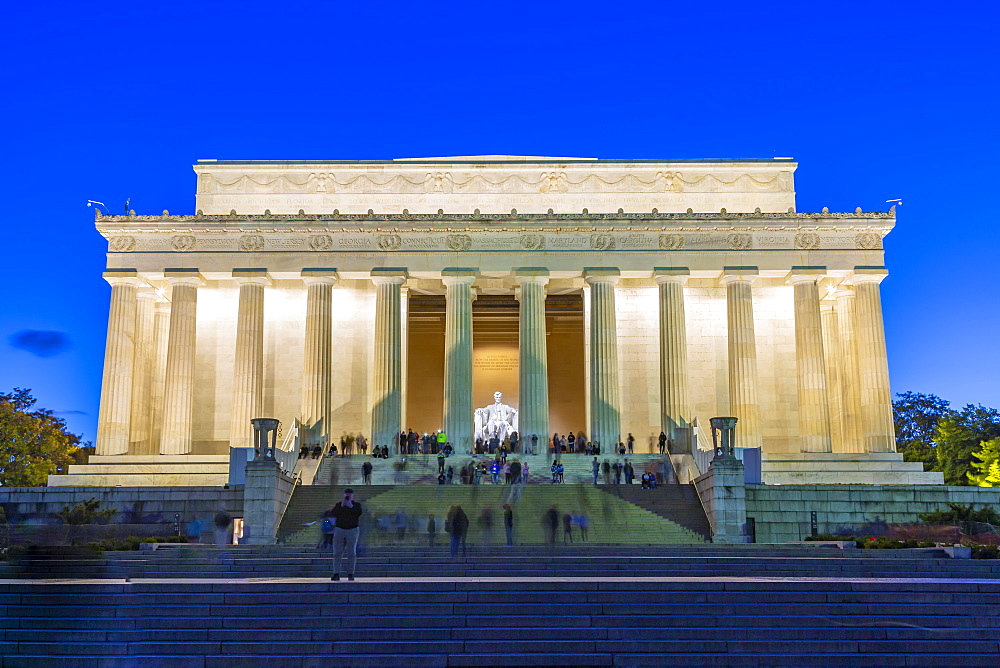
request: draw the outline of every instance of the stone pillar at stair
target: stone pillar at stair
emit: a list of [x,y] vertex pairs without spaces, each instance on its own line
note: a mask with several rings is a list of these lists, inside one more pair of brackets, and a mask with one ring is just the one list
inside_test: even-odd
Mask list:
[[857,328],[857,344],[860,378],[863,437],[866,453],[895,452],[894,427],[885,336],[880,293],[880,283],[888,273],[884,268],[860,268],[855,269],[853,278],[856,294],[855,308]]
[[476,279],[475,270],[453,269],[444,269],[442,279],[446,289],[446,307],[444,371],[443,428],[456,452],[468,452],[473,443],[473,413],[472,356],[473,334],[472,309],[473,295],[472,285]]
[[521,439],[530,439],[532,435],[537,435],[543,444],[549,433],[549,409],[546,304],[546,287],[549,281],[548,269],[538,268],[534,269],[521,269],[516,272],[516,278],[519,288],[519,416],[519,435]]
[[326,445],[330,435],[330,421],[332,382],[331,356],[332,352],[332,290],[338,279],[336,269],[315,268],[303,270],[300,275],[307,288],[305,339],[303,365],[301,422],[303,428],[302,443],[311,446],[317,444]]
[[739,419],[736,429],[736,442],[738,447],[753,448],[762,447],[761,419],[758,395],[758,375],[753,306],[752,285],[758,274],[757,267],[726,267],[720,282],[727,288],[728,358],[729,392],[730,406],[729,414]]
[[691,411],[689,395],[688,353],[684,293],[684,286],[691,272],[686,267],[656,268],[653,278],[659,287],[659,360],[660,384],[661,428],[674,444],[671,454],[691,453],[688,434]]
[[136,455],[157,454],[151,449],[152,433],[152,391],[155,357],[155,309],[157,294],[152,288],[143,288],[138,290],[137,297],[134,353],[129,446],[129,453]]
[[264,325],[264,290],[271,282],[265,269],[233,269],[233,277],[239,288],[232,405],[230,429],[230,447],[250,447],[253,442],[253,430],[250,420],[261,416],[263,397]]
[[134,270],[104,272],[104,277],[112,287],[111,294],[101,397],[98,424],[96,454],[101,455],[123,455],[128,453],[129,444],[135,346],[134,340],[136,327],[137,291],[142,282]]
[[197,291],[204,283],[197,269],[165,270],[165,277],[172,287],[170,321],[167,348],[164,394],[163,427],[160,449],[162,455],[190,454],[192,450],[193,420],[193,399],[195,375],[197,314]]
[[795,322],[796,358],[800,446],[801,452],[832,453],[826,371],[823,347],[823,339],[818,282],[825,274],[825,267],[794,268],[787,280],[793,287]]
[[590,336],[590,383],[591,409],[590,440],[599,442],[606,452],[610,452],[609,448],[616,446],[620,439],[620,418],[617,337],[615,298],[615,287],[621,274],[618,269],[599,268],[585,270],[585,280],[590,285],[591,301]]
[[856,300],[854,286],[847,282],[842,282],[838,287],[835,294],[839,338],[841,401],[842,406],[843,452],[854,453],[861,453],[865,452],[862,422],[860,371],[859,369],[855,309]]
[[376,269],[371,272],[371,278],[376,288],[376,300],[372,428],[374,445],[385,445],[395,452],[401,427],[401,361],[402,357],[401,322],[401,287],[408,277],[406,271],[401,269]]

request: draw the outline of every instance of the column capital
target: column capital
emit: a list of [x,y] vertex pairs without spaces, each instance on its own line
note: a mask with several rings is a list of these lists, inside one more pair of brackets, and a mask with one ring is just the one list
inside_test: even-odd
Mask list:
[[476,281],[476,276],[474,273],[460,274],[452,273],[443,275],[441,279],[443,284],[446,286],[459,285],[471,285]]
[[301,278],[306,285],[335,285],[339,279],[339,275],[336,268],[304,268],[300,273]]
[[538,284],[544,286],[548,284],[550,279],[549,278],[547,270],[540,270],[545,272],[544,273],[536,272],[515,272],[515,281],[519,287],[527,284]]
[[168,268],[164,270],[164,277],[171,286],[181,286],[200,287],[206,284],[198,269],[178,268]]
[[617,284],[620,278],[620,270],[615,267],[584,267],[584,279],[588,285],[592,285],[601,283],[614,285]]
[[475,282],[478,273],[475,269],[469,268],[446,268],[442,270],[442,281],[445,286],[466,284],[470,285]]
[[402,285],[408,279],[408,271],[404,268],[377,268],[371,270],[370,275],[371,279],[375,285],[392,284]]
[[725,266],[719,281],[724,286],[738,282],[744,282],[753,283],[759,276],[759,271],[757,266]]
[[886,267],[868,266],[856,266],[851,277],[852,283],[856,285],[862,283],[879,283],[887,277],[888,273]]
[[786,279],[786,282],[791,285],[803,283],[814,283],[826,276],[826,266],[793,266]]
[[118,270],[111,270],[103,272],[102,276],[111,286],[127,286],[140,287],[145,285],[144,281],[138,276],[138,272],[133,269],[122,269]]
[[162,300],[156,290],[151,287],[146,285],[142,285],[137,293],[136,298],[139,300],[157,302]]
[[653,273],[653,280],[658,285],[672,283],[684,285],[690,277],[690,271],[688,267],[655,267]]
[[260,268],[234,268],[232,272],[232,276],[237,285],[261,285],[266,287],[271,285],[271,280],[266,269]]

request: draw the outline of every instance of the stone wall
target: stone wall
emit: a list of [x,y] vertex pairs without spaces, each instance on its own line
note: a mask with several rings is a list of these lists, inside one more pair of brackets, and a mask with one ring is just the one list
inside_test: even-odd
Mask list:
[[829,533],[844,525],[858,525],[877,520],[889,523],[906,523],[919,521],[918,514],[947,509],[949,503],[980,506],[988,503],[1000,509],[1000,488],[932,486],[817,485],[749,485],[745,487],[747,517],[755,519],[757,543],[773,543],[802,540],[811,534],[810,511],[817,511],[818,533]]
[[197,517],[207,523],[221,506],[231,515],[238,517],[243,515],[243,488],[202,487],[15,487],[0,489],[0,503],[12,523],[38,524],[56,521],[56,514],[67,505],[72,506],[92,498],[100,499],[102,508],[115,508],[119,510],[112,522],[136,524],[154,524],[173,521],[175,513],[179,514],[181,523]]

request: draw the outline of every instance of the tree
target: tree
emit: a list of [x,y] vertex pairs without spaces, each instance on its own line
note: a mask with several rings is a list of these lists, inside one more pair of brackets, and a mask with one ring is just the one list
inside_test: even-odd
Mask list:
[[43,409],[31,410],[37,400],[30,393],[29,389],[15,388],[11,394],[0,393],[0,486],[36,486],[44,484],[50,474],[64,473],[70,464],[77,463],[87,450],[80,447],[81,437],[68,432],[65,421],[54,416],[51,410]]
[[68,504],[57,515],[67,524],[73,526],[78,526],[95,523],[98,519],[110,519],[117,513],[117,509],[108,509],[100,510],[100,501],[94,497],[70,507]]
[[981,442],[1000,437],[1000,412],[992,408],[969,404],[960,411],[944,417],[939,421],[935,438],[938,465],[936,469],[944,473],[945,483],[949,485],[970,485],[969,473],[974,473],[973,462],[973,454],[979,447]]
[[898,451],[904,454],[904,461],[919,461],[925,463],[925,470],[935,470],[938,463],[934,439],[937,432],[938,424],[942,418],[953,413],[948,402],[935,395],[910,392],[896,394],[897,398],[893,403],[895,433]]
[[981,442],[979,451],[972,452],[972,456],[979,461],[972,461],[970,466],[979,473],[968,472],[967,477],[973,485],[988,487],[1000,486],[1000,438],[995,438],[990,440]]

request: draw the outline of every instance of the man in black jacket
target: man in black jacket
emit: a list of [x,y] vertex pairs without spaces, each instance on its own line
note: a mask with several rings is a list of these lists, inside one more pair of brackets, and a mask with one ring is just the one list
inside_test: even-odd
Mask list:
[[354,581],[357,557],[356,552],[359,533],[359,522],[362,511],[361,504],[353,501],[353,490],[349,488],[344,491],[344,499],[333,507],[330,512],[336,523],[333,536],[334,550],[333,573],[332,580],[340,581],[340,569],[344,552],[346,547],[348,559],[348,580]]

